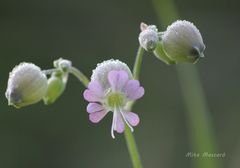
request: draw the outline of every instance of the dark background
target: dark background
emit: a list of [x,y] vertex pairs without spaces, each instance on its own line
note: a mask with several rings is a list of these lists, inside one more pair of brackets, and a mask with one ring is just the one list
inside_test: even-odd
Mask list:
[[[111,116],[110,114],[99,124],[90,123],[85,109],[87,104],[82,97],[84,87],[71,75],[67,88],[62,97],[54,105],[46,106],[41,103],[18,110],[7,105],[5,93],[9,73],[13,67],[23,61],[35,63],[43,69],[52,68],[52,62],[60,57],[72,60],[73,64],[89,76],[98,63],[109,58],[117,58],[125,62],[132,68],[138,44],[139,25],[141,21],[151,24],[161,25],[156,17],[151,1],[147,0],[125,0],[119,1],[107,0],[103,1],[99,0],[92,1],[82,0],[0,0],[0,7],[0,94],[0,168],[96,168],[130,168],[131,164],[123,135],[118,135],[114,141],[110,136]],[[239,90],[240,82],[239,74],[240,70],[239,41],[240,19],[239,2],[231,0],[210,1],[206,0],[176,0],[175,2],[182,19],[192,21],[201,31],[206,47],[205,58],[198,62],[197,67],[209,107],[211,119],[220,152],[226,152],[226,157],[221,159],[225,167],[238,168],[240,164],[240,124],[239,120],[240,114],[240,94]],[[191,159],[184,156],[191,150],[184,106],[177,76],[175,66],[167,66],[148,53],[145,57],[141,74],[141,82],[146,91],[144,98],[140,100],[134,108],[141,118],[141,123],[135,130],[135,134],[145,168],[191,168]]]

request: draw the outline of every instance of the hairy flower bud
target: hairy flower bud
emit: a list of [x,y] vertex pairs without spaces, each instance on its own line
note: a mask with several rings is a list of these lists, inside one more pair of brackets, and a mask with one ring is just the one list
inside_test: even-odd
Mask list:
[[158,31],[156,27],[157,26],[152,25],[148,26],[146,24],[142,23],[141,22],[140,28],[141,26],[142,31],[139,35],[139,42],[141,46],[142,47],[147,51],[153,51],[156,47],[159,40],[158,35]]
[[39,102],[44,96],[46,94],[47,88],[47,78],[45,74],[43,73],[39,67],[31,63],[21,63],[13,69],[9,76],[7,89],[5,94],[7,99],[8,99],[8,104],[11,105],[16,106],[14,107],[19,108]]
[[205,46],[203,42],[202,37],[199,31],[196,27],[196,26],[189,22],[184,20],[178,20],[168,27],[166,31],[162,36],[163,48],[166,53],[171,59],[176,61],[178,62],[182,62],[195,63],[199,58],[204,56],[203,51],[205,50]]

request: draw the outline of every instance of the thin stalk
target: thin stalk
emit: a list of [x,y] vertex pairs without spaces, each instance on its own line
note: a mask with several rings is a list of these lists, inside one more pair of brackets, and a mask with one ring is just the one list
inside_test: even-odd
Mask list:
[[89,80],[81,71],[74,67],[72,67],[69,69],[69,73],[73,74],[76,78],[78,78],[81,83],[86,87],[88,86]]
[[144,50],[141,46],[139,46],[136,57],[134,66],[133,71],[133,75],[134,79],[139,79],[140,71],[142,63]]
[[139,153],[137,147],[136,142],[134,136],[129,127],[126,126],[125,129],[124,133],[126,142],[130,156],[132,161],[133,167],[134,168],[141,168],[143,167],[141,162]]
[[[198,73],[196,67],[193,65],[188,65],[178,65],[176,69],[180,85],[183,98],[186,108],[186,116],[188,123],[190,137],[190,141],[193,152],[203,154],[204,152],[213,153],[217,153],[216,146],[216,142],[212,128],[211,121],[207,104],[204,93]],[[153,0],[153,5],[159,20],[162,24],[165,27],[171,23],[179,18],[177,10],[173,0]],[[220,168],[221,166],[219,159],[209,158],[197,158],[193,160],[194,168]]]
[[[129,127],[126,126],[125,129],[124,133],[126,142],[131,159],[132,160],[133,168],[141,168],[143,167],[141,162],[140,155],[138,151],[136,142],[134,136]],[[140,46],[139,46],[135,61],[134,67],[133,70],[133,75],[134,79],[139,79],[140,73],[143,57],[144,49]],[[128,110],[130,110],[131,112],[132,107],[134,103],[134,102],[128,104]]]
[[46,75],[50,75],[58,70],[55,68],[52,69],[44,70],[41,71]]

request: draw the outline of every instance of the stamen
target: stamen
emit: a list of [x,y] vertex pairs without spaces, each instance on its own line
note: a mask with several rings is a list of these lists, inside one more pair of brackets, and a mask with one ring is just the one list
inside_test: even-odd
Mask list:
[[114,140],[115,138],[114,133],[114,129],[116,125],[116,112],[118,111],[114,110],[113,113],[113,117],[111,129],[111,135]]
[[121,114],[125,122],[130,129],[132,133],[134,130],[133,128],[126,119],[122,111],[122,110],[119,109],[119,111]]

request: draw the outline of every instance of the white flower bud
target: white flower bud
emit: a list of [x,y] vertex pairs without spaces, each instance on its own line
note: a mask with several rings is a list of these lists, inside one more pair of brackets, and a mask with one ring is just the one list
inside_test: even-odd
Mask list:
[[153,51],[156,47],[159,40],[158,35],[158,31],[156,27],[157,26],[152,25],[148,26],[142,23],[140,27],[141,27],[142,31],[139,35],[139,42],[142,47],[147,51]]
[[45,74],[43,73],[39,67],[31,63],[22,63],[17,66],[10,72],[7,89],[5,94],[8,101],[9,105],[12,105],[18,108],[33,104],[38,102],[43,98],[46,93],[47,89],[47,78]]
[[95,70],[94,69],[91,78],[92,81],[97,81],[104,87],[103,89],[109,88],[110,86],[108,82],[108,81],[107,77],[109,72],[113,70],[123,70],[127,72],[130,78],[131,77],[132,79],[132,74],[128,66],[124,63],[118,60],[117,60],[109,59],[111,60],[104,61],[101,63],[97,64],[97,66]]
[[202,37],[199,31],[196,27],[196,26],[189,22],[184,20],[178,20],[168,27],[166,31],[162,36],[163,48],[167,55],[172,59],[178,62],[185,62],[194,63],[200,58],[198,57],[203,57],[203,51],[205,50],[205,46],[203,42]]

